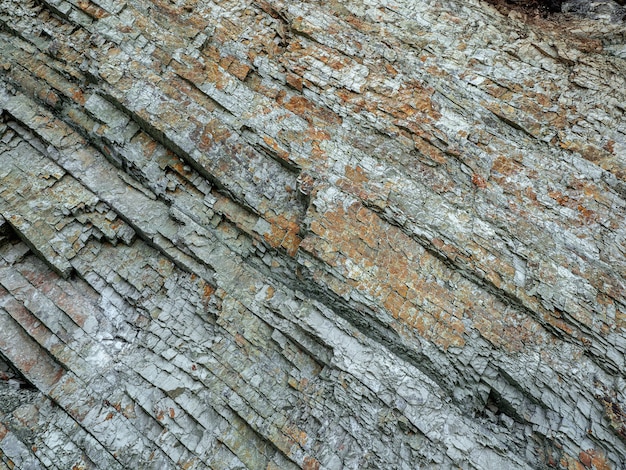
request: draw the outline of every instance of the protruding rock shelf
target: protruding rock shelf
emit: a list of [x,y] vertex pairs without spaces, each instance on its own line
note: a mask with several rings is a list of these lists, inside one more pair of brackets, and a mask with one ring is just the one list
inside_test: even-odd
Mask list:
[[612,1],[539,3],[465,0],[1,0],[0,5],[0,469],[478,469],[626,469],[626,7]]

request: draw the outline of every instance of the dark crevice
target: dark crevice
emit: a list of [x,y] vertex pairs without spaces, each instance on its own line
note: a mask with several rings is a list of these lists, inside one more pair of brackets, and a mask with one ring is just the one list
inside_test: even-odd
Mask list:
[[[65,14],[56,7],[56,5],[44,0],[34,0],[34,4],[39,7],[48,11],[51,16],[59,21],[59,22],[67,24],[72,24],[69,14]],[[74,10],[70,8],[68,11],[71,12]]]
[[[135,231],[135,232],[145,243],[164,255],[168,259],[179,268],[184,271],[193,274],[189,267],[175,257],[168,253],[161,247],[136,224],[131,221],[126,215],[107,202],[102,200],[114,210],[119,218]],[[13,227],[11,227],[12,231],[18,235],[26,245],[56,273],[62,277],[67,279],[76,274],[73,266],[69,268],[67,272],[61,272],[53,265],[47,262],[45,257],[39,253],[29,240]],[[186,252],[181,249],[181,253],[199,263],[206,265],[203,261],[195,257],[192,253]],[[10,114],[12,120],[16,121],[21,127],[28,130],[28,126],[17,119]],[[73,172],[67,170],[64,166],[59,164],[64,170],[78,181],[81,182],[81,178],[74,176]],[[50,145],[50,143],[45,141],[39,134],[34,138]],[[57,159],[50,155],[51,159],[57,163]],[[213,273],[215,271],[209,266],[207,269]],[[5,223],[10,225],[10,221]]]
[[[149,122],[123,106],[121,102],[109,94],[101,93],[100,96],[131,118],[144,132],[171,152],[182,161],[191,167],[213,187],[219,193],[224,195],[237,204],[245,211],[258,217],[263,218],[256,208],[248,203],[241,197],[232,192],[221,180],[212,174],[168,137],[166,133],[158,129]],[[292,175],[300,174],[300,169],[276,154],[270,149],[264,146],[248,144],[251,151],[273,163],[280,165],[281,169]],[[116,151],[112,150],[110,159],[114,158],[113,164],[127,173],[131,171],[122,155],[118,156]],[[306,211],[306,205],[303,205],[298,212],[301,219]],[[93,137],[80,132],[88,141],[93,142]],[[247,132],[254,132],[254,130],[244,127]],[[133,171],[130,176],[136,177]],[[298,198],[297,203],[303,204]],[[103,146],[97,145],[98,149]]]
[[218,178],[209,172],[205,167],[190,156],[180,147],[167,136],[166,133],[158,129],[145,119],[140,116],[136,113],[124,107],[122,103],[114,97],[108,94],[103,93],[101,96],[111,103],[118,109],[126,114],[145,132],[156,141],[175,154],[179,159],[187,164],[195,170],[198,174],[204,178],[220,193],[224,195],[248,211],[260,217],[261,216],[256,209],[248,204],[235,194]]
[[[265,449],[256,448],[268,461],[272,461],[273,454],[278,454],[283,455],[284,459],[292,463],[297,467],[298,463],[293,454],[298,455],[298,451],[291,454],[286,453],[279,449],[273,441],[269,437],[265,436],[261,433],[262,431],[248,421],[245,415],[241,414],[227,403],[225,403],[223,407],[233,413],[236,417],[242,421],[245,425],[266,447]],[[238,449],[233,447],[227,443],[218,438],[217,439],[225,445],[236,455]],[[271,452],[266,452],[271,449]],[[269,464],[268,468],[272,466]],[[223,416],[225,420],[227,418]]]
[[279,164],[286,170],[297,175],[300,173],[301,169],[297,164],[289,160],[280,157],[276,151],[265,145],[251,141],[252,140],[245,137],[249,135],[259,136],[256,130],[244,124],[240,129],[240,134],[243,140],[247,141],[250,146],[256,151]]
[[7,243],[17,240],[18,238],[16,234],[9,223],[6,221],[2,215],[0,215],[0,248]]
[[530,137],[534,139],[538,138],[519,124],[492,110],[492,114],[494,115],[500,120],[504,123],[513,128],[522,132]]
[[[32,384],[12,363],[0,350],[0,384],[3,383],[16,390],[37,390],[37,387]],[[0,411],[7,411],[2,409],[3,405],[2,400],[0,400]]]
[[[404,226],[384,213],[375,205],[362,201],[364,205],[376,213],[384,220],[390,224],[397,227],[417,242],[432,255],[442,262],[449,269],[460,274],[466,279],[484,290],[508,307],[515,309],[535,320],[551,334],[563,341],[585,347],[583,340],[566,334],[546,321],[539,312],[534,311],[525,305],[525,302],[512,292],[498,287],[492,282],[481,276],[475,271],[448,257],[434,246],[428,238],[414,234]],[[585,354],[597,365],[608,374],[613,375],[619,371],[619,367],[605,355],[594,354],[589,348],[584,348]],[[582,325],[568,321],[568,325],[576,329],[583,329]],[[588,330],[586,331],[591,335],[595,334]]]
[[497,391],[492,388],[489,393],[487,400],[485,404],[485,409],[488,410],[496,416],[503,414],[511,418],[515,421],[522,424],[526,424],[527,422],[508,401],[505,400]]
[[549,14],[556,13],[561,13],[563,0],[485,0],[486,2],[491,4],[504,11],[512,9],[520,11],[529,14],[538,14],[546,18]]
[[180,159],[192,167],[213,186],[228,197],[239,203],[241,203],[220,180],[211,174],[200,164],[192,158],[180,147],[176,143],[169,139],[165,133],[154,126],[148,121],[126,107],[117,99],[111,95],[103,92],[101,96],[112,104],[119,110],[127,115],[147,134],[156,141],[172,152]]
[[351,304],[341,297],[313,281],[313,276],[294,260],[290,261],[291,268],[290,272],[286,269],[278,273],[271,269],[255,258],[245,260],[253,269],[294,291],[301,292],[306,296],[320,303],[346,321],[367,337],[387,348],[400,358],[411,364],[431,379],[452,396],[452,392],[456,385],[450,381],[450,375],[437,364],[426,354],[404,344],[398,332],[377,318],[377,314],[368,307],[353,300]]
[[206,99],[220,111],[230,116],[235,116],[231,111],[216,100],[201,89],[191,80],[176,72],[173,73],[182,81],[190,86],[193,90],[202,95]]
[[[33,253],[40,259],[54,272],[59,276],[64,279],[69,279],[72,275],[74,270],[72,266],[68,263],[64,270],[62,270],[55,264],[49,260],[49,258],[39,251],[37,248],[26,235],[19,230],[19,229],[9,222],[11,226],[13,231],[18,235],[21,240],[30,250]],[[60,259],[61,257],[59,254],[58,256]],[[63,257],[62,260],[66,260]]]

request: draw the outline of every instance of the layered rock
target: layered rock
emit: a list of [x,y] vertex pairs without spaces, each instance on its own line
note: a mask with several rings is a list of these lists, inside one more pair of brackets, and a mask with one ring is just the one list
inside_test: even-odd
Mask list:
[[0,468],[253,468],[507,468],[623,468],[626,464],[625,363],[626,344],[626,106],[626,26],[614,16],[535,15],[476,1],[380,1],[4,0],[0,5],[0,409]]

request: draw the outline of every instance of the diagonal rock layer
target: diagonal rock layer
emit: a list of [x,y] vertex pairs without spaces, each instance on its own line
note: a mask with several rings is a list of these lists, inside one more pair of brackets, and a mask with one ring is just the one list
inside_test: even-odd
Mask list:
[[320,0],[3,0],[0,4],[0,469],[182,469],[501,468],[620,469],[626,467],[626,104],[626,8],[617,2],[545,2],[547,6],[471,0]]

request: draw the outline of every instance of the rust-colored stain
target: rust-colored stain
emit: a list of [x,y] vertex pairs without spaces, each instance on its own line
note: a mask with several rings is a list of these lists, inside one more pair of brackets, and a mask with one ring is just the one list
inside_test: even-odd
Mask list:
[[237,61],[233,61],[228,68],[228,71],[240,80],[243,81],[245,80],[251,68],[247,65]]
[[583,217],[585,221],[590,222],[594,222],[597,218],[597,216],[595,212],[586,208],[581,204],[577,204],[577,209],[582,217]]
[[521,168],[519,164],[508,158],[504,156],[500,155],[494,160],[492,167],[490,171],[498,173],[502,175],[507,176],[520,172]]
[[136,416],[134,406],[135,405],[131,402],[122,409],[122,413],[124,417],[129,418],[135,418]]
[[275,288],[271,286],[268,286],[266,293],[266,300],[268,300],[272,299],[275,293]]
[[316,125],[321,129],[329,128],[334,125],[340,125],[342,121],[341,117],[330,110],[317,105],[316,105],[306,98],[302,96],[294,95],[287,101],[283,102],[283,106],[295,114],[301,117],[311,124]]
[[292,231],[287,231],[284,238],[281,242],[280,246],[286,250],[287,254],[291,257],[295,257],[301,242],[301,238],[296,232]]
[[286,75],[286,81],[289,85],[290,86],[296,90],[301,92],[303,89],[303,80],[300,76],[293,74],[290,73]]
[[238,346],[243,347],[248,347],[249,345],[249,343],[242,334],[238,333],[236,333],[235,336],[235,341]]
[[[124,54],[129,53],[130,58],[120,65],[121,48],[112,45],[111,36],[104,33],[104,47],[95,46],[101,39],[91,31],[52,15],[49,9],[37,10],[28,21],[60,27],[53,32],[57,40],[50,43],[48,49],[35,48],[36,58],[28,58],[30,51],[25,49],[24,58],[14,57],[1,64],[10,80],[19,85],[13,92],[35,99],[41,115],[23,121],[24,126],[42,135],[43,142],[70,151],[82,145],[83,156],[89,153],[91,141],[112,131],[104,124],[93,125],[95,121],[82,108],[88,95],[98,89],[98,85],[84,80],[82,64],[86,53],[104,81],[101,85],[124,107],[133,107],[130,118],[140,117],[166,146],[174,132],[193,130],[189,147],[200,150],[200,159],[193,167],[201,167],[220,183],[228,176],[227,191],[211,191],[216,204],[207,203],[206,214],[211,224],[227,243],[234,238],[261,251],[266,244],[281,252],[273,258],[272,266],[280,266],[278,259],[294,265],[296,276],[312,275],[320,288],[346,298],[356,293],[352,300],[358,309],[362,304],[353,299],[361,298],[393,329],[404,338],[415,335],[425,338],[444,350],[465,346],[465,342],[479,334],[496,349],[512,352],[539,351],[547,355],[540,345],[543,340],[555,344],[562,339],[551,329],[545,334],[544,326],[549,325],[571,336],[574,357],[588,353],[592,346],[612,344],[616,329],[626,326],[626,316],[618,303],[624,294],[615,274],[592,262],[567,265],[576,253],[561,253],[550,245],[534,257],[528,256],[529,280],[525,286],[544,282],[550,286],[559,286],[563,268],[587,282],[598,291],[585,291],[583,299],[587,305],[562,307],[568,312],[545,309],[529,290],[512,279],[518,274],[508,251],[505,257],[498,247],[500,243],[481,240],[478,230],[468,235],[454,229],[454,217],[468,216],[468,227],[477,213],[488,223],[501,228],[519,222],[517,234],[523,231],[526,223],[537,222],[535,229],[544,223],[573,224],[578,231],[568,232],[580,238],[582,243],[598,241],[607,232],[621,228],[619,219],[606,208],[617,210],[614,199],[615,191],[608,191],[604,181],[583,181],[585,171],[578,182],[566,168],[573,160],[561,158],[569,152],[586,159],[626,181],[626,168],[616,155],[621,149],[608,132],[587,140],[569,141],[560,139],[575,139],[571,130],[584,113],[572,107],[559,106],[563,86],[576,72],[569,71],[558,80],[541,81],[542,73],[514,74],[510,81],[503,77],[496,83],[485,76],[492,75],[474,52],[477,39],[469,30],[453,39],[446,51],[455,55],[455,63],[476,68],[463,75],[483,92],[489,94],[489,103],[477,103],[476,126],[462,126],[471,131],[462,131],[456,136],[446,135],[446,121],[436,122],[440,117],[438,103],[443,103],[440,84],[449,84],[450,100],[456,92],[457,83],[447,79],[449,74],[438,52],[429,52],[419,42],[436,41],[442,26],[463,24],[462,12],[438,11],[441,28],[436,31],[410,31],[410,19],[402,20],[401,29],[418,37],[394,37],[396,26],[387,28],[385,22],[402,12],[402,7],[370,9],[361,18],[348,12],[340,0],[308,3],[311,10],[294,19],[292,5],[282,13],[283,3],[273,0],[255,0],[236,18],[228,13],[229,2],[203,2],[199,0],[152,0],[153,8],[143,13],[129,4],[123,14],[133,18],[132,27],[117,22],[97,21],[110,16],[101,0],[72,0],[72,4],[93,19],[98,27],[113,33],[138,33],[139,41],[133,42],[137,36],[122,38],[132,42],[132,47],[147,42],[150,46],[130,54],[130,44],[124,44]],[[0,334],[0,347],[24,373],[36,383],[51,387],[50,397],[60,403],[59,397],[79,396],[83,382],[65,375],[58,361],[71,369],[73,330],[67,331],[54,325],[37,312],[40,321],[25,309],[21,310],[2,297],[2,305],[19,325],[25,341],[11,343]],[[416,191],[411,202],[423,199],[425,211],[439,200],[445,201],[436,209],[447,212],[446,201],[461,201],[467,194],[476,196],[467,211],[450,212],[450,229],[442,224],[432,231],[432,240],[412,234],[409,222],[402,227],[394,225],[395,210],[404,211],[411,222],[421,215],[419,211],[410,213],[410,204],[393,205],[404,196],[400,193],[406,179],[417,176],[424,185],[424,198]],[[73,276],[64,284],[56,283],[57,275],[38,276],[27,272],[21,272],[35,289],[59,307],[81,328],[98,307],[96,292],[86,301],[80,301],[80,289],[60,292],[80,276],[80,282],[93,279],[82,270],[84,250],[72,263],[78,276]],[[195,198],[210,182],[202,181],[183,161],[175,161],[171,152],[164,158],[162,146],[143,132],[138,132],[131,140],[156,171],[157,166],[175,183],[176,189],[162,194],[170,201],[179,196]],[[320,444],[312,433],[315,429],[313,421],[308,419],[302,429],[295,424],[276,425],[273,412],[271,424],[258,421],[256,429],[284,453],[293,457],[304,469],[319,470],[321,463],[305,452],[318,453]],[[264,192],[260,204],[249,207],[239,204],[248,189],[237,187],[241,174],[255,185],[253,192],[273,182],[258,170],[251,157],[256,144],[268,153],[290,163],[284,166],[286,181],[267,188],[273,190]],[[506,135],[491,134],[481,127],[492,125],[487,121],[480,122],[484,109],[491,109],[505,123],[542,139],[539,143],[544,149],[551,145],[555,151],[546,156],[536,150],[537,139],[516,140],[516,144],[528,144],[532,158],[524,159],[510,151]],[[235,343],[241,348],[240,355],[252,356],[259,349],[261,324],[241,321],[228,326],[231,337],[224,335],[217,343],[216,354]],[[601,450],[580,448],[573,451],[573,456],[563,456],[553,449],[548,464],[574,470],[607,470],[610,466]],[[479,150],[487,152],[487,158],[496,157],[490,174],[479,170],[467,177],[456,172],[458,162],[472,159],[461,150],[470,137]],[[595,397],[603,405],[608,431],[626,440],[626,415],[615,394]],[[190,279],[196,292],[208,310],[216,304],[221,308],[221,299],[234,295],[205,283],[194,274],[184,278],[184,282]],[[317,387],[317,381],[311,382],[297,374],[291,374],[287,382],[292,388],[286,391],[304,399],[303,404],[313,404],[315,397],[305,389]],[[160,101],[142,109],[133,109],[145,104],[132,102],[131,88],[140,80],[154,90]],[[393,167],[395,171],[383,174],[369,171],[343,156],[354,157],[359,151]],[[602,40],[573,35],[571,47],[596,56],[603,49]],[[215,101],[207,90],[212,87],[223,90],[234,102],[242,96],[257,96],[250,101],[228,109],[228,100]],[[151,283],[151,276],[133,276],[129,269],[128,278],[145,288],[146,295],[157,292],[163,284],[161,279]],[[124,154],[128,148],[118,139],[110,139],[103,148],[105,155]],[[91,404],[86,399],[64,407],[79,423],[84,419],[79,414]],[[246,288],[254,296],[259,294],[269,300],[277,294],[273,286],[259,292],[262,279]],[[558,68],[568,68],[568,44],[553,43],[560,57]],[[558,185],[544,184],[546,173],[557,167],[565,169]],[[160,410],[154,405],[149,407],[159,421],[176,418],[175,408]],[[122,408],[120,403],[108,404],[111,408],[101,411],[100,420],[111,421]],[[494,195],[504,194],[493,206],[479,205],[490,198],[479,196],[484,188],[494,189]],[[354,382],[347,373],[333,383],[337,392],[351,388]],[[158,275],[169,276],[179,268],[159,259]],[[530,47],[544,36],[526,34],[514,42]],[[110,229],[119,231],[126,223],[116,217],[103,231],[111,242]],[[485,288],[484,280],[516,298],[514,302],[506,301],[490,287]],[[304,264],[287,259],[305,251],[311,257],[302,257]],[[318,199],[329,182],[333,187],[328,199]],[[178,461],[180,468],[192,467],[197,459]],[[102,278],[107,283],[123,270],[118,268]],[[59,230],[71,226],[63,219],[52,224]],[[133,403],[124,407],[124,416],[133,418]],[[502,17],[502,26],[517,23],[519,19]],[[60,112],[68,102],[76,104],[62,113],[49,113],[51,107]],[[303,220],[310,222],[310,231],[303,240]],[[90,238],[91,247],[108,244],[103,240]],[[0,423],[0,442],[10,431]],[[229,128],[234,121],[251,130],[238,134],[243,127]],[[364,35],[373,35],[385,44],[367,41]],[[83,225],[88,229],[98,225],[93,217]],[[224,46],[237,40],[237,57],[232,56],[234,48]],[[303,171],[296,187],[294,166]],[[389,51],[410,56],[387,59]],[[350,444],[346,441],[332,451],[343,452]],[[187,373],[199,370],[195,363],[188,362]],[[54,174],[46,174],[42,183],[53,183]],[[409,64],[421,59],[419,74]],[[3,462],[12,468],[15,464],[0,452]],[[590,225],[603,223],[602,229],[592,233]],[[529,238],[520,237],[520,245],[533,245]],[[285,188],[278,202],[270,195]],[[241,457],[251,449],[244,444],[239,449]],[[554,39],[555,23],[545,37]],[[591,121],[586,123],[596,130],[605,128]],[[73,470],[83,469],[82,462],[76,459]],[[513,64],[520,61],[512,53],[507,59]],[[24,31],[10,30],[10,34],[24,37]],[[521,313],[517,310],[518,300],[526,307]],[[76,251],[85,246],[77,241],[73,245]],[[240,423],[242,429],[249,425],[244,416]],[[543,60],[550,61],[550,53],[543,51]],[[203,116],[190,116],[190,110],[199,111]],[[471,100],[458,100],[462,109]],[[571,88],[566,91],[576,98],[578,92]],[[233,113],[222,123],[217,116],[225,117],[228,112]],[[244,374],[234,371],[234,375],[245,381]],[[303,128],[290,123],[304,120]],[[550,24],[537,17],[535,24]],[[74,133],[63,121],[80,130]],[[133,319],[136,327],[143,327],[139,319]],[[586,324],[585,336],[577,329]],[[427,220],[418,220],[416,225],[429,224]],[[234,437],[231,450],[240,444]],[[241,320],[255,318],[252,311],[249,317],[241,316]],[[249,64],[265,64],[257,70]],[[604,261],[611,253],[603,253],[598,244]],[[209,37],[197,36],[201,32],[209,32]],[[265,443],[258,450],[265,456]],[[584,58],[582,54],[573,54],[576,60]],[[433,83],[439,91],[435,100]],[[222,317],[227,316],[230,308],[225,308]],[[435,200],[433,192],[444,196]],[[546,192],[556,203],[546,200]],[[281,373],[280,365],[276,365],[274,371]],[[97,328],[108,328],[104,321]],[[514,51],[523,56],[522,47]],[[104,156],[95,149],[97,159]],[[266,14],[258,14],[258,5]],[[306,170],[316,177],[306,177]],[[588,309],[593,302],[593,295],[598,302]],[[28,1],[19,7],[29,8]],[[470,59],[457,62],[456,57]],[[271,461],[266,468],[274,470]],[[320,3],[325,9],[316,11]],[[298,445],[304,449],[292,451]],[[461,83],[464,98],[466,89]],[[480,72],[482,80],[475,80]],[[190,55],[180,54],[185,49]],[[63,28],[72,28],[68,34]],[[29,221],[21,219],[22,226]],[[595,103],[602,107],[608,103]],[[406,342],[409,347],[416,342]]]
[[308,439],[307,433],[303,431],[295,426],[285,425],[282,429],[283,433],[292,439],[301,446],[301,447],[305,445]]
[[615,160],[613,153],[610,150],[613,145],[606,144],[603,148],[577,141],[562,141],[559,145],[563,148],[580,154],[585,159],[598,165],[603,169],[609,172],[622,181],[626,181],[626,168],[622,162]]
[[292,96],[289,100],[283,103],[285,108],[288,109],[294,113],[303,116],[307,113],[313,111],[315,107],[309,100],[301,96]]
[[412,137],[414,143],[415,149],[436,163],[444,165],[447,161],[447,158],[440,149],[436,147],[432,144],[419,135],[415,134]]
[[57,93],[56,93],[51,89],[47,90],[43,89],[38,92],[39,98],[43,100],[47,104],[52,107],[57,107],[60,103],[60,98]]
[[71,96],[73,101],[79,104],[84,105],[86,101],[83,91],[80,89],[76,88],[72,90],[72,94]]
[[479,188],[483,189],[487,187],[487,184],[485,180],[482,176],[475,172],[472,176],[472,183]]
[[274,248],[281,247],[285,249],[288,255],[292,257],[295,256],[300,245],[301,239],[297,233],[299,232],[299,228],[292,228],[285,230],[284,223],[280,223],[280,217],[277,217],[273,222],[270,228],[270,232],[264,235],[264,239]]
[[615,470],[602,453],[594,449],[587,449],[579,453],[577,457],[566,455],[561,458],[560,465],[568,470]]
[[314,458],[310,456],[306,456],[303,461],[303,462],[302,466],[303,470],[319,470],[321,466],[320,462]]
[[79,0],[77,3],[78,8],[79,8],[88,15],[94,19],[101,19],[110,16],[110,15],[107,11],[88,0]]
[[230,137],[230,132],[218,120],[214,119],[209,122],[205,125],[199,124],[196,128],[191,137],[197,145],[199,150],[206,151],[210,150],[216,143],[222,143]]
[[278,142],[274,139],[268,136],[263,136],[263,140],[276,154],[280,158],[285,161],[289,161],[290,154],[280,146]]
[[559,205],[563,206],[567,206],[569,201],[569,196],[564,194],[559,191],[548,191],[548,196],[556,201]]
[[[315,217],[315,223],[310,226],[317,237],[306,237],[300,246],[307,251],[312,251],[330,265],[340,265],[344,267],[347,284],[374,297],[402,324],[408,326],[445,349],[451,346],[463,346],[465,328],[462,321],[463,311],[454,305],[453,295],[445,290],[424,272],[433,268],[434,260],[398,229],[385,223],[376,214],[355,202],[345,212],[342,206]],[[339,260],[350,259],[348,264]]]
[[606,415],[608,417],[611,427],[619,434],[622,439],[626,439],[626,412],[616,398],[607,394],[599,398],[604,407]]
[[208,300],[215,292],[215,287],[210,284],[206,283],[205,282],[203,289],[203,295],[204,299]]
[[359,184],[369,181],[367,175],[363,169],[359,166],[352,167],[350,166],[346,166],[345,171],[346,176],[351,182]]

